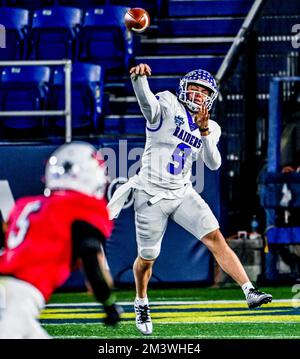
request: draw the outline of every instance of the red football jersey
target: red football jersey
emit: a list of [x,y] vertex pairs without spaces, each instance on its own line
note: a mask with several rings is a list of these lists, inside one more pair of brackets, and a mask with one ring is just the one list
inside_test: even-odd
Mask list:
[[84,221],[99,229],[105,237],[110,237],[112,230],[112,223],[109,219],[106,207],[107,203],[104,199],[100,200],[74,191],[55,191],[50,197],[38,196],[22,198],[18,200],[9,218],[4,251],[0,258],[0,274],[10,275],[30,283],[40,290],[47,301],[55,289],[64,283],[68,278],[72,269],[72,235],[71,230],[73,222],[77,220]]

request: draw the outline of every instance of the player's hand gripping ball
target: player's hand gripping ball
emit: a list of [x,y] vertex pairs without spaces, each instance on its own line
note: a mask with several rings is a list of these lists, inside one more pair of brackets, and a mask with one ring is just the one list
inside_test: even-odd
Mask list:
[[128,30],[130,30],[139,33],[143,32],[149,27],[150,23],[150,17],[146,10],[145,10],[141,8],[130,8],[126,13],[124,17],[125,24]]

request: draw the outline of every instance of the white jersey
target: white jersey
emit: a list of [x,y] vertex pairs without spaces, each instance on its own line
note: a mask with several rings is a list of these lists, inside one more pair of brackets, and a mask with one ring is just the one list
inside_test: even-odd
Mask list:
[[108,207],[110,219],[117,218],[132,188],[145,191],[152,197],[148,200],[152,205],[163,199],[183,199],[189,189],[192,185],[190,180],[192,164],[200,156],[206,166],[212,170],[218,169],[221,164],[221,157],[217,147],[221,131],[220,126],[210,119],[208,123],[210,134],[206,136],[202,136],[189,111],[178,101],[176,96],[167,91],[159,93],[155,96],[150,90],[146,76],[132,76],[134,90],[142,112],[147,121],[146,128],[146,142],[142,160],[142,165],[139,174],[130,178],[128,182],[118,188],[109,202]]
[[221,158],[217,146],[221,132],[220,126],[215,121],[209,120],[209,128],[210,134],[207,136],[201,136],[198,126],[194,122],[192,115],[184,105],[180,103],[175,95],[168,91],[160,92],[156,96],[150,91],[146,76],[139,76],[133,81],[133,86],[141,109],[147,121],[146,128],[146,142],[144,152],[142,158],[142,164],[139,176],[142,182],[148,185],[169,190],[177,190],[190,183],[192,163],[200,157],[209,168],[213,170],[218,168],[221,164]]

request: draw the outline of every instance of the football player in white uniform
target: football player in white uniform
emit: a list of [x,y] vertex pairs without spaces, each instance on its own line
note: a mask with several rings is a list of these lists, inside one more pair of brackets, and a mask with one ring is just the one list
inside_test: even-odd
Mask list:
[[219,229],[219,224],[208,205],[194,189],[190,180],[192,163],[200,157],[208,168],[215,171],[221,166],[221,157],[217,146],[221,133],[220,127],[215,121],[211,120],[209,112],[218,94],[218,90],[215,80],[211,74],[204,70],[191,71],[180,80],[177,96],[168,91],[159,92],[156,96],[150,90],[147,77],[151,75],[151,68],[146,64],[140,64],[130,69],[133,87],[141,110],[146,120],[146,141],[140,172],[116,191],[108,206],[111,212],[111,217],[116,217],[130,190],[134,187],[134,199],[136,235],[138,250],[138,256],[133,265],[137,295],[135,300],[136,324],[140,332],[147,335],[152,333],[152,325],[149,304],[147,296],[147,288],[152,272],[152,267],[160,252],[161,244],[167,225],[169,217],[205,244],[213,254],[222,269],[234,279],[243,288],[249,308],[257,307],[272,300],[272,295],[261,292],[254,288],[238,258],[227,244]]

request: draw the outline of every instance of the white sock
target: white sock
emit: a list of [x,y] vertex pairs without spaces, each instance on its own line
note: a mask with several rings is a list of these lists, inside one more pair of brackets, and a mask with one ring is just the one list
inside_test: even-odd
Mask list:
[[250,289],[254,288],[253,284],[249,281],[249,282],[244,283],[241,287],[246,297],[247,297],[248,294]]
[[142,298],[136,297],[136,302],[140,305],[145,306],[143,305],[148,305],[149,303],[147,295],[146,297]]

